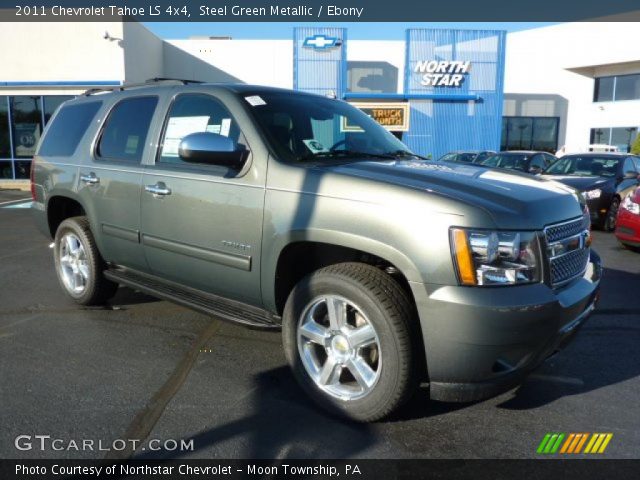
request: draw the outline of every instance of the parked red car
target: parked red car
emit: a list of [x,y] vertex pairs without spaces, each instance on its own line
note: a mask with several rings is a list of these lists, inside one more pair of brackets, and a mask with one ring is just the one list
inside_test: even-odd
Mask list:
[[617,218],[615,234],[618,239],[622,244],[636,248],[640,248],[640,188],[625,197],[620,206]]

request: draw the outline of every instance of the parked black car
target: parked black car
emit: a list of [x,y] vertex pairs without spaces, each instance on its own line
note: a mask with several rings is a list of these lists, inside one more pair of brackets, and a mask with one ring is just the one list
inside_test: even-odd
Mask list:
[[450,152],[444,155],[437,160],[440,162],[470,163],[479,163],[489,157],[496,153],[493,151],[453,151],[455,152]]
[[540,173],[556,161],[557,157],[547,152],[537,151],[505,151],[496,153],[483,160],[475,163],[490,167],[511,170],[515,170],[527,173],[536,174]]
[[565,155],[543,172],[543,177],[559,181],[580,191],[586,200],[590,210],[592,224],[607,231],[615,230],[617,212],[622,199],[640,184],[638,177],[640,173],[640,157],[623,153],[586,153]]

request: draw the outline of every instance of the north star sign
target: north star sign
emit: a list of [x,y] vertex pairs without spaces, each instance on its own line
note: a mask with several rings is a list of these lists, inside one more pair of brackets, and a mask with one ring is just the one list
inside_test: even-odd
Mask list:
[[418,61],[414,69],[414,72],[422,75],[421,85],[432,87],[461,87],[465,79],[471,68],[471,62],[467,61],[442,61],[432,60],[430,61]]

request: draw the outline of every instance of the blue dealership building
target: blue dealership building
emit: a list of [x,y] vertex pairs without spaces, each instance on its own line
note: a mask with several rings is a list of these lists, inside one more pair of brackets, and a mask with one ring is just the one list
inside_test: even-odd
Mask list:
[[581,151],[591,144],[609,144],[626,151],[637,134],[640,121],[640,31],[635,23],[566,23],[510,33],[498,30],[418,28],[407,29],[403,38],[392,40],[364,40],[351,37],[347,28],[327,26],[283,27],[281,39],[235,39],[224,35],[224,23],[216,24],[211,36],[162,40],[139,22],[14,23],[0,30],[0,42],[13,47],[0,50],[0,181],[28,178],[30,160],[51,114],[61,102],[92,87],[115,86],[156,77],[168,77],[217,82],[240,82],[296,89],[341,98],[365,110],[416,152],[435,159],[452,150],[515,150],[520,149]]

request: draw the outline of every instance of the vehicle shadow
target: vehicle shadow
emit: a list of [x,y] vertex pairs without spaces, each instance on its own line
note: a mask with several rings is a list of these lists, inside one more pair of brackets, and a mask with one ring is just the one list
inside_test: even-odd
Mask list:
[[[326,414],[317,407],[295,382],[289,368],[285,366],[259,373],[255,379],[255,386],[248,401],[251,413],[183,439],[187,441],[193,440],[194,451],[188,453],[200,458],[208,450],[215,450],[216,446],[233,439],[242,439],[241,444],[246,446],[245,450],[236,452],[235,458],[269,459],[275,462],[285,459],[326,458],[346,458],[357,455],[380,442],[378,435],[372,425],[352,423]],[[136,459],[148,459],[159,460],[176,458],[182,455],[175,451],[149,451],[132,457]]]
[[120,286],[117,291],[116,295],[108,301],[108,306],[112,307],[117,306],[125,306],[149,303],[158,302],[162,300],[124,286]]

